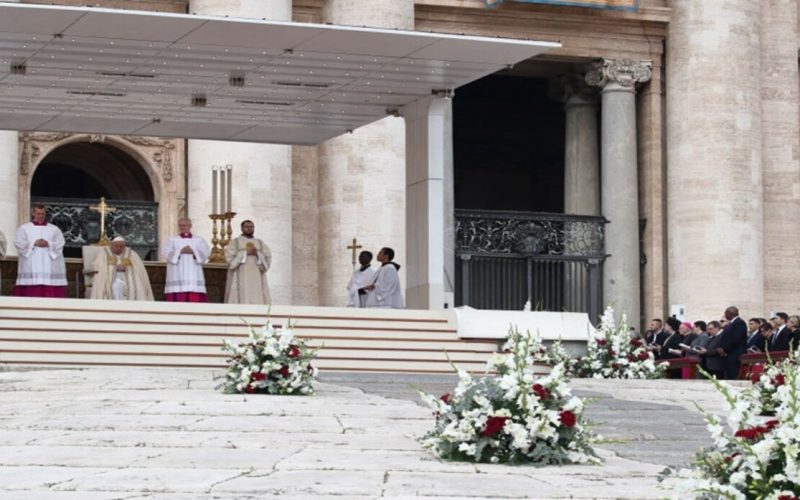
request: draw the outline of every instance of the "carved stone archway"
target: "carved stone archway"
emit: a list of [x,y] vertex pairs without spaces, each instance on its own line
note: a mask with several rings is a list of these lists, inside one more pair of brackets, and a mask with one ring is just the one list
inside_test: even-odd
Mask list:
[[134,158],[146,173],[152,185],[154,201],[158,202],[158,233],[159,241],[164,241],[177,225],[177,220],[185,214],[186,199],[185,164],[185,141],[181,139],[170,139],[90,134],[24,132],[19,134],[20,148],[18,186],[18,224],[28,221],[31,198],[31,185],[34,174],[44,158],[53,151],[64,145],[80,142],[101,143],[115,147]]

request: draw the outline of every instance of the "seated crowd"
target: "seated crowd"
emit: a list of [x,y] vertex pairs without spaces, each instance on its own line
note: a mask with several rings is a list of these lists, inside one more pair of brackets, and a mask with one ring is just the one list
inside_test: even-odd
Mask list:
[[753,317],[746,322],[739,316],[738,308],[731,306],[726,309],[724,315],[720,320],[687,322],[683,322],[673,317],[667,318],[666,323],[658,318],[652,319],[643,337],[649,348],[654,354],[657,360],[665,360],[689,357],[698,358],[700,367],[718,378],[734,379],[738,377],[741,356],[748,352],[771,352],[796,350],[800,344],[800,316],[777,312],[773,318]]

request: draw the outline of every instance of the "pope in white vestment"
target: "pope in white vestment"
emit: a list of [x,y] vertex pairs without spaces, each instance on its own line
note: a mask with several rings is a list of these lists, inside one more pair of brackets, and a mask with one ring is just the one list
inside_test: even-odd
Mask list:
[[391,261],[394,257],[394,252],[391,248],[385,247],[379,252],[377,260],[382,263],[376,274],[373,283],[365,287],[369,292],[367,298],[367,307],[382,308],[395,308],[400,309],[404,308],[403,291],[400,285],[398,271],[401,266]]
[[267,272],[271,265],[271,249],[261,240],[254,237],[254,222],[246,220],[241,223],[242,235],[232,240],[225,248],[225,255],[228,266],[228,272],[226,286],[226,303],[271,305],[271,300],[267,276]]
[[33,220],[19,227],[16,233],[14,243],[19,255],[16,285],[13,292],[15,296],[65,298],[67,284],[65,263],[62,252],[65,242],[62,232],[58,227],[45,221],[46,209],[42,206],[36,206],[32,212]]
[[129,300],[150,301],[154,300],[148,275],[141,259],[136,252],[126,247],[124,239],[118,237],[111,241],[111,246],[103,249],[92,264],[97,273],[94,278],[90,298],[94,299],[115,300]]
[[208,301],[202,264],[209,258],[211,252],[208,244],[202,237],[194,236],[191,232],[191,219],[181,218],[178,223],[180,234],[167,239],[162,250],[162,255],[167,263],[165,294],[166,300],[172,302],[204,302]]
[[364,308],[366,305],[368,293],[364,288],[373,282],[376,274],[375,269],[371,267],[372,253],[367,251],[362,251],[359,255],[359,259],[360,267],[354,271],[350,281],[347,286],[348,296],[347,306]]

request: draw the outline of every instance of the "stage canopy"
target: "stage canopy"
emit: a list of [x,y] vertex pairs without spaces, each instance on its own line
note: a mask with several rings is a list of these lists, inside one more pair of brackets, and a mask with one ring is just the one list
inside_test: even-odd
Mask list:
[[87,8],[12,4],[0,4],[0,129],[37,131],[101,133],[313,145],[374,121],[436,91],[452,89],[555,47],[559,43],[458,36],[404,31]]

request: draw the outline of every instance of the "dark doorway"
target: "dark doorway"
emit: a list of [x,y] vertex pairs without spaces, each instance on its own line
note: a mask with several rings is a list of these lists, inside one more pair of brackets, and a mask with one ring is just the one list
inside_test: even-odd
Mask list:
[[548,97],[549,79],[524,76],[512,76],[495,74],[458,88],[453,103],[455,206],[460,209],[563,213],[565,127],[565,115],[562,103]]
[[109,145],[97,143],[81,142],[66,145],[58,148],[46,156],[36,170],[31,184],[31,197],[98,199],[103,196],[109,199],[140,201],[155,201],[152,186],[146,173],[135,159],[121,150]]

